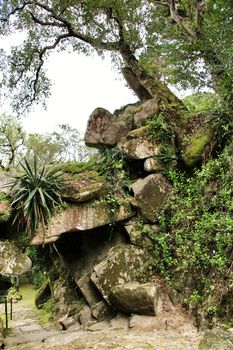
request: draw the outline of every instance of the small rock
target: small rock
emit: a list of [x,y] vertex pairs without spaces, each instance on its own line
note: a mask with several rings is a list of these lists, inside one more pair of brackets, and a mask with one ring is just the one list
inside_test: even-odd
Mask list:
[[144,170],[147,172],[158,172],[164,170],[164,166],[160,161],[160,160],[155,157],[154,158],[150,157],[151,158],[146,159],[144,163]]
[[123,313],[119,312],[118,312],[116,317],[112,318],[110,322],[111,328],[115,330],[128,329],[129,325],[129,316]]
[[112,313],[111,309],[107,303],[103,300],[98,303],[92,306],[91,309],[92,316],[99,321],[102,321],[109,317]]
[[90,321],[93,321],[94,319],[91,314],[91,308],[89,306],[85,305],[79,313],[78,315],[79,319],[79,321],[81,324],[85,324]]
[[66,315],[58,320],[58,322],[62,327],[63,330],[66,330],[72,326],[75,325],[79,324],[77,317],[69,316],[67,315],[69,314]]

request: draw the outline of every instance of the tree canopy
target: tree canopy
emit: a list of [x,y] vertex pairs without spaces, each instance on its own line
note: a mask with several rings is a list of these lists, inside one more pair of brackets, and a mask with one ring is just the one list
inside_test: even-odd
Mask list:
[[155,96],[159,99],[167,99],[173,102],[179,102],[163,82],[178,84],[184,87],[210,86],[223,98],[231,100],[232,90],[232,59],[233,55],[231,42],[233,5],[231,0],[98,0],[88,0],[84,1],[74,0],[43,1],[29,0],[0,0],[1,23],[0,32],[3,36],[18,30],[25,32],[26,38],[21,46],[14,48],[9,56],[3,58],[1,66],[5,73],[3,83],[11,89],[14,108],[28,109],[32,104],[48,98],[50,85],[47,78],[44,64],[52,50],[72,50],[89,54],[93,49],[101,55],[106,51],[111,52],[114,60],[118,62],[120,66],[127,66],[145,88],[150,96]]

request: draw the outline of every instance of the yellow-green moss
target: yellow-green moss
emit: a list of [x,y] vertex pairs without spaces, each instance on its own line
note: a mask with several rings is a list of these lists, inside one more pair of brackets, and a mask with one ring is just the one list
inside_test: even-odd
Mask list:
[[148,126],[145,126],[141,127],[130,132],[126,137],[128,139],[142,138],[147,136]]
[[206,147],[211,140],[212,136],[212,131],[210,130],[205,130],[201,129],[196,132],[191,138],[188,145],[184,151],[183,156],[183,158],[187,166],[190,167],[194,166],[197,162],[201,160],[202,155],[205,150]]

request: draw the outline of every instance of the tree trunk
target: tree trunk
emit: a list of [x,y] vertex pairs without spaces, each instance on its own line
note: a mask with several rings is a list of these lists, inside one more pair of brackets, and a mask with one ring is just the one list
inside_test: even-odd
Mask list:
[[[127,66],[133,73],[141,84],[143,88],[147,91],[149,97],[158,99],[159,104],[163,104],[167,105],[176,104],[178,108],[184,106],[181,100],[176,97],[164,83],[148,74],[144,71],[139,62],[136,58],[131,51],[129,46],[127,44],[123,44],[120,49],[120,53],[124,61]],[[138,95],[137,89],[135,92]],[[130,87],[135,90],[131,85]]]

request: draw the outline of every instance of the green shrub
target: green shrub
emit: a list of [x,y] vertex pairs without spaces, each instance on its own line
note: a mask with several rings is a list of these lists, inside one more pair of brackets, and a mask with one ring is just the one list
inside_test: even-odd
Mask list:
[[24,163],[20,163],[23,170],[23,174],[19,176],[14,176],[14,181],[10,184],[11,188],[11,204],[13,211],[13,223],[17,223],[19,229],[23,230],[30,236],[38,229],[39,224],[46,225],[49,221],[56,207],[62,204],[61,196],[60,195],[61,191],[64,186],[61,181],[61,172],[45,172],[45,165],[39,171],[37,159],[35,156],[33,167],[30,166],[26,159],[25,159]]
[[183,174],[170,168],[167,175],[173,185],[173,193],[160,216],[161,232],[155,234],[151,231],[150,236],[154,243],[152,253],[152,265],[154,269],[168,279],[175,285],[180,276],[188,276],[192,278],[193,284],[186,302],[191,305],[196,302],[208,318],[215,316],[227,317],[233,313],[233,305],[230,300],[233,290],[232,254],[233,238],[233,203],[232,199],[233,189],[233,181],[230,169],[232,165],[232,158],[225,152],[217,159],[211,160],[192,176],[188,178]]
[[115,192],[122,192],[122,188],[126,190],[130,187],[129,175],[126,163],[126,159],[117,148],[104,147],[100,149],[100,155],[101,157],[99,162],[96,166],[98,173],[105,178],[106,182],[112,187],[113,187]]

